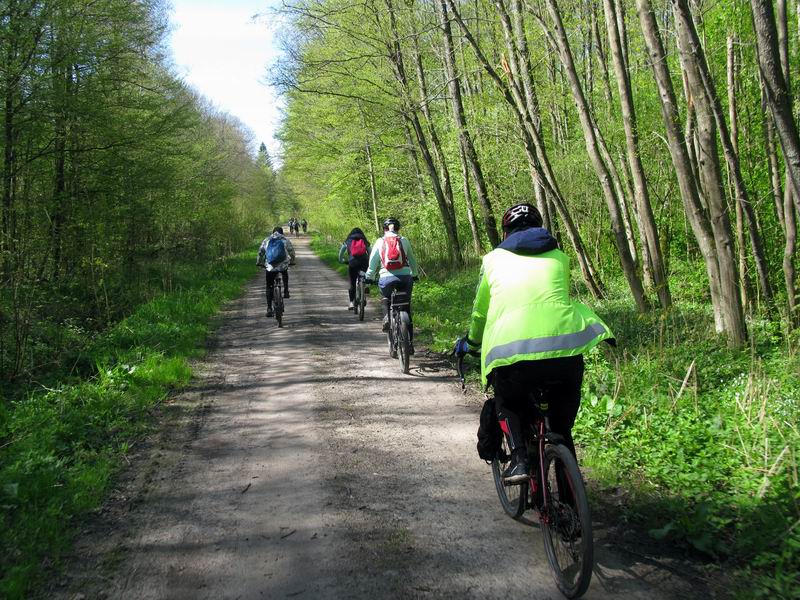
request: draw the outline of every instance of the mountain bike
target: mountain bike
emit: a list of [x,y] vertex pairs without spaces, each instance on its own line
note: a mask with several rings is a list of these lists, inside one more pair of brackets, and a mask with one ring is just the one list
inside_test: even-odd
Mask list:
[[284,303],[282,281],[282,275],[279,271],[274,281],[273,292],[273,308],[274,316],[279,327],[282,327],[282,319],[284,311]]
[[353,310],[360,321],[364,321],[366,301],[366,295],[365,272],[360,271],[356,280],[354,301],[353,302],[354,306]]
[[390,325],[387,337],[389,351],[392,358],[400,358],[402,372],[406,375],[409,371],[409,364],[411,349],[411,322],[408,310],[410,303],[410,294],[406,292],[401,292],[395,289],[391,293],[389,314],[390,320]]
[[[502,444],[491,464],[495,487],[503,510],[514,519],[519,519],[527,508],[537,512],[543,535],[545,550],[557,587],[567,599],[577,598],[584,594],[590,583],[593,566],[593,539],[591,517],[584,483],[575,458],[565,444],[562,436],[551,431],[549,421],[548,382],[542,383],[528,391],[534,410],[527,429],[528,462],[531,468],[529,481],[522,484],[507,484],[503,479],[503,473],[510,464],[511,456],[505,435],[501,436]],[[463,391],[466,392],[464,369],[464,355],[458,357],[457,368]],[[470,352],[474,356],[479,354]]]

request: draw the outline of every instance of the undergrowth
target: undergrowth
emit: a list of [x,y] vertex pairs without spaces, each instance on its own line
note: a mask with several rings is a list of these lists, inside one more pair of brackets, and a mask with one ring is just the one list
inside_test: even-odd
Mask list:
[[187,268],[186,284],[178,291],[162,295],[138,307],[131,315],[84,345],[72,360],[83,365],[84,376],[64,375],[60,384],[0,400],[0,598],[23,598],[44,567],[56,565],[69,545],[77,523],[99,507],[113,476],[132,444],[149,429],[153,409],[172,390],[185,385],[191,377],[190,359],[200,356],[212,320],[222,303],[238,295],[245,281],[253,276],[253,250],[210,265],[201,263]]
[[[618,341],[618,350],[595,350],[587,355],[582,405],[573,432],[583,460],[601,489],[625,489],[627,518],[637,521],[652,535],[699,553],[717,565],[736,568],[742,585],[741,598],[797,598],[800,593],[800,482],[798,477],[800,397],[800,336],[782,330],[774,321],[753,319],[749,322],[750,347],[733,351],[715,336],[709,302],[696,300],[706,292],[687,285],[674,289],[676,309],[637,315],[622,286],[611,286],[611,298],[599,303],[583,297],[613,329]],[[454,272],[444,269],[414,285],[414,326],[433,351],[449,352],[457,336],[466,334],[478,275],[478,266]],[[328,262],[335,257],[332,246],[319,237],[313,247]],[[689,266],[673,265],[685,269],[687,282],[702,279]]]

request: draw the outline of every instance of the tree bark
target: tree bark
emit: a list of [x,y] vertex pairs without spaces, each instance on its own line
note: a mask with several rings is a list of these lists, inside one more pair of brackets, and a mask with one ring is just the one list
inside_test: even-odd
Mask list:
[[711,94],[706,90],[696,46],[691,35],[693,28],[689,27],[679,5],[679,0],[673,0],[673,8],[677,25],[677,35],[680,57],[688,83],[688,88],[694,101],[697,129],[696,133],[699,151],[698,160],[699,173],[706,202],[715,243],[719,273],[720,288],[725,304],[725,313],[729,322],[744,321],[739,290],[738,271],[736,263],[733,235],[727,208],[727,202],[717,143],[718,124]]
[[[525,95],[525,104],[530,120],[541,137],[542,125],[539,103],[533,78],[524,20],[524,14],[521,0],[511,0],[511,12],[513,36],[515,41],[515,49],[519,66],[519,73]],[[554,226],[554,217],[551,213],[550,203],[537,173],[534,182],[534,193],[538,208],[542,215],[545,228],[552,230]]]

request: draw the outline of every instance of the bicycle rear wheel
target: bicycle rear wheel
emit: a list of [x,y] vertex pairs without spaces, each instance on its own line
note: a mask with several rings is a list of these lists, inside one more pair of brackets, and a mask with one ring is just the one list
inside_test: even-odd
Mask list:
[[280,284],[276,284],[273,302],[274,308],[274,313],[278,326],[278,327],[282,327],[282,318],[284,310],[283,293],[282,287]]
[[492,471],[497,493],[504,511],[513,518],[519,518],[523,513],[526,507],[528,494],[529,484],[526,482],[522,484],[510,485],[505,485],[503,478],[503,473],[510,463],[510,459],[511,453],[504,434],[503,434],[501,448],[497,456],[492,462]]
[[358,303],[356,306],[360,322],[364,320],[366,299],[365,294],[366,294],[365,285],[363,279],[359,279],[358,284]]
[[409,372],[410,360],[410,318],[408,313],[404,311],[399,313],[399,327],[398,348],[402,371],[405,375]]
[[546,552],[557,587],[568,599],[576,598],[584,594],[591,580],[593,565],[593,542],[590,510],[583,480],[574,457],[564,445],[552,444],[545,447],[545,466],[547,487],[545,491],[547,509],[541,522]]

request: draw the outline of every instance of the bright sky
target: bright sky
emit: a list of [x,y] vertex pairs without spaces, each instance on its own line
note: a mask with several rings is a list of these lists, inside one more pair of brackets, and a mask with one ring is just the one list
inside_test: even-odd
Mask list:
[[173,31],[170,44],[178,74],[221,109],[237,117],[254,132],[256,149],[262,141],[267,145],[271,156],[275,156],[280,148],[272,136],[280,120],[277,95],[265,82],[268,66],[274,62],[278,55],[274,17],[264,16],[253,19],[254,15],[267,12],[270,7],[277,5],[280,0],[173,0],[174,10],[172,17]]

